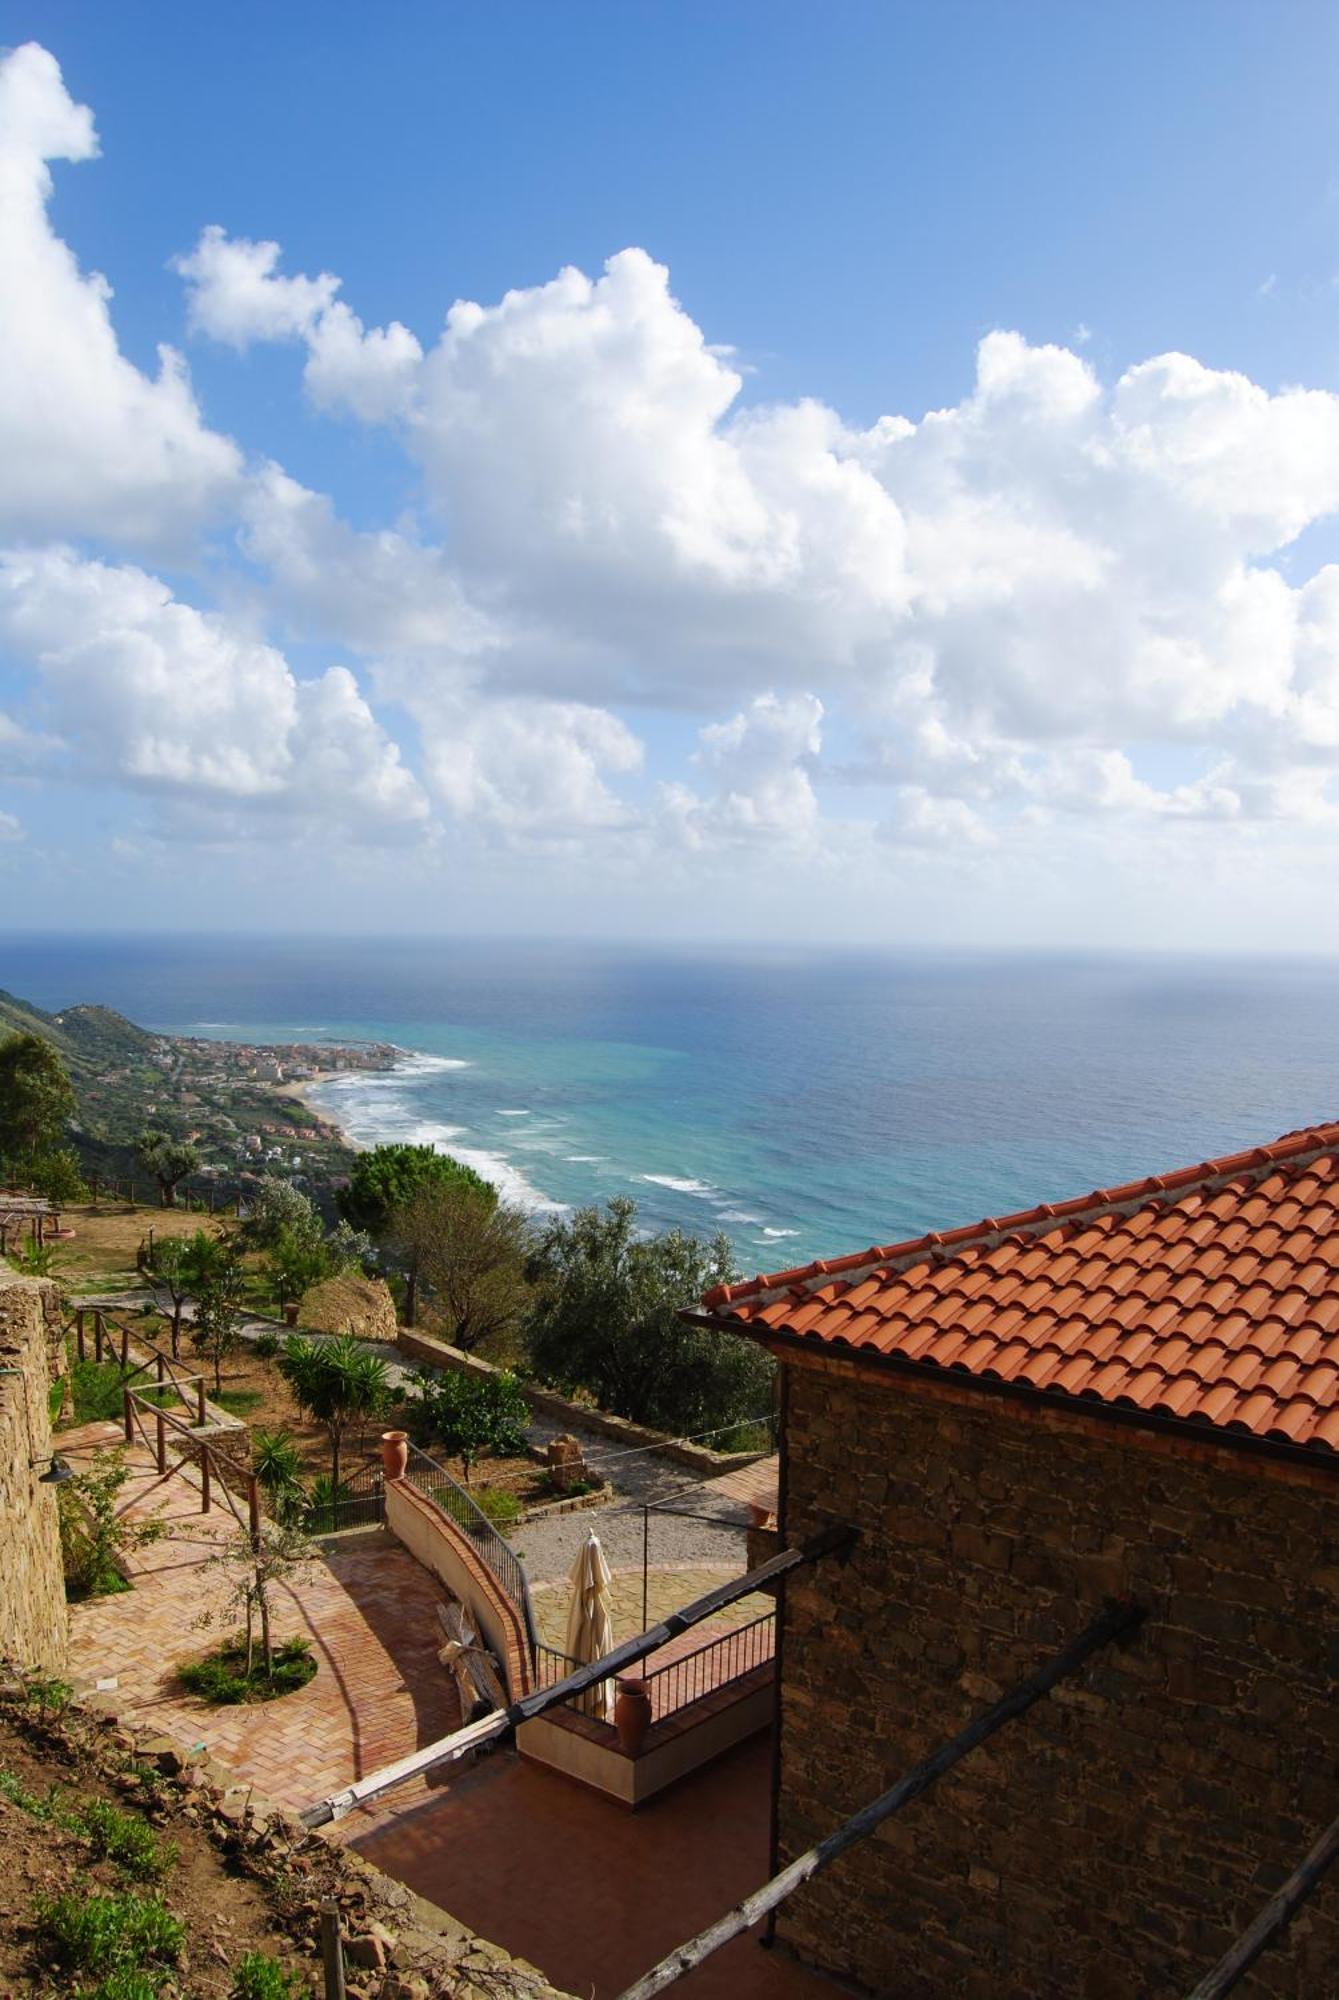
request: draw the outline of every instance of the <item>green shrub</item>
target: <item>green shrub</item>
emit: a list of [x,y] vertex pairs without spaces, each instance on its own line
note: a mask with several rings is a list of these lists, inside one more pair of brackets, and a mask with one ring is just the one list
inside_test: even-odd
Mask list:
[[93,1799],[79,1806],[72,1815],[69,1823],[91,1842],[96,1858],[107,1858],[125,1874],[138,1881],[156,1881],[167,1873],[176,1860],[176,1847],[165,1840],[144,1820],[103,1800]]
[[19,1779],[7,1771],[0,1771],[0,1797],[37,1820],[44,1822],[58,1816],[58,1806],[54,1787],[49,1788],[47,1797],[43,1799],[28,1791]]
[[108,1894],[71,1891],[56,1897],[37,1896],[33,1906],[45,1955],[57,1966],[71,1970],[99,1973],[143,1967],[145,1960],[169,1965],[177,1960],[184,1940],[184,1924],[170,1913],[157,1898],[142,1898],[132,1893]]
[[117,1364],[86,1359],[74,1361],[69,1371],[72,1424],[119,1420],[123,1413],[123,1376]]
[[161,1539],[167,1528],[162,1519],[132,1522],[122,1510],[121,1491],[129,1475],[123,1446],[112,1450],[97,1450],[88,1466],[57,1488],[60,1537],[67,1596],[73,1600],[122,1591],[129,1587],[121,1571],[120,1559],[128,1552]]
[[409,1409],[408,1422],[420,1440],[438,1447],[446,1456],[460,1456],[468,1480],[472,1466],[480,1456],[516,1456],[526,1452],[529,1409],[518,1379],[507,1371],[483,1377],[450,1370],[437,1378],[420,1372],[414,1378],[422,1391],[419,1403]]
[[34,1676],[27,1680],[24,1690],[24,1701],[37,1707],[43,1716],[61,1712],[69,1704],[74,1692],[73,1685],[51,1676]]
[[514,1524],[524,1513],[523,1503],[515,1493],[500,1489],[483,1488],[474,1491],[472,1496],[488,1520],[496,1525]]
[[281,1427],[277,1429],[258,1428],[252,1432],[252,1465],[257,1478],[268,1499],[270,1511],[277,1520],[295,1520],[305,1513],[308,1501],[301,1482],[301,1454],[289,1430]]
[[309,1639],[296,1637],[275,1648],[273,1670],[267,1674],[259,1658],[248,1678],[245,1668],[246,1654],[244,1641],[236,1638],[204,1659],[181,1667],[178,1675],[184,1687],[214,1705],[235,1705],[276,1699],[307,1684],[318,1670]]
[[308,2000],[309,1990],[306,1983],[298,1974],[287,1971],[277,1959],[259,1952],[247,1952],[238,1963],[229,1992],[229,2000]]
[[280,1339],[275,1333],[264,1333],[256,1338],[253,1344],[256,1355],[263,1359],[272,1359],[279,1353],[281,1344]]
[[79,1988],[77,2000],[158,2000],[163,1984],[157,1976],[123,1965],[114,1970],[92,1988]]

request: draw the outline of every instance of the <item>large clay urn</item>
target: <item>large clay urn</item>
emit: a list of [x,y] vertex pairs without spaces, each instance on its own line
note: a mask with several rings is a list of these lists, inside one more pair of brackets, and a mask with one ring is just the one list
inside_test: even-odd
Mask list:
[[294,1328],[297,1326],[300,1307],[298,1301],[284,1305],[284,1318],[286,1326]]
[[618,1678],[613,1718],[621,1750],[629,1757],[636,1757],[640,1752],[652,1721],[652,1707],[647,1681],[636,1677]]
[[382,1434],[381,1439],[384,1477],[387,1482],[403,1478],[407,1469],[409,1449],[408,1432],[401,1430],[393,1430]]

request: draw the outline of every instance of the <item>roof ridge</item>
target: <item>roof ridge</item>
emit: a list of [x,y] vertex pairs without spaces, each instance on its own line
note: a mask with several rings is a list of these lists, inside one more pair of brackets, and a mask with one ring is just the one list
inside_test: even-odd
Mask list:
[[1225,1184],[1251,1172],[1262,1180],[1276,1166],[1302,1167],[1339,1149],[1339,1120],[1289,1133],[1268,1144],[1143,1179],[976,1223],[826,1260],[818,1259],[801,1267],[713,1288],[702,1297],[702,1308],[711,1312],[744,1300],[755,1301],[804,1288],[811,1291],[832,1278],[856,1280],[857,1274],[886,1269],[905,1269],[928,1256],[943,1253],[941,1261],[951,1261],[968,1248],[984,1245],[992,1249],[1012,1234],[1036,1234],[1057,1224],[1073,1230],[1097,1215],[1134,1212],[1169,1195],[1176,1201],[1215,1183]]

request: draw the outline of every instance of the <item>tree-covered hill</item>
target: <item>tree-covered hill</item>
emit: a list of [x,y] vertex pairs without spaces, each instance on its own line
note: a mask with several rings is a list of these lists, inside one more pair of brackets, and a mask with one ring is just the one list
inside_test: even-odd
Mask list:
[[103,1006],[87,1004],[76,1005],[57,1013],[47,1012],[6,991],[0,990],[0,1034],[35,1033],[52,1043],[63,1057],[77,1084],[81,1073],[89,1074],[109,1062],[143,1061],[158,1039],[113,1010]]

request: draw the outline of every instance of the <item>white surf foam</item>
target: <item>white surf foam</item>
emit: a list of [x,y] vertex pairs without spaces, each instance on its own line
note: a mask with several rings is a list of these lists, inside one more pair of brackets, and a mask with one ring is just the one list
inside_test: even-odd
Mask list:
[[757,1215],[732,1209],[723,1209],[719,1211],[718,1220],[724,1223],[743,1225],[762,1226],[763,1218]]
[[709,1199],[717,1196],[718,1190],[708,1184],[693,1178],[659,1174],[643,1173],[638,1177],[643,1181],[661,1186],[673,1191],[699,1198]]
[[564,1156],[565,1162],[570,1163],[589,1164],[602,1163],[607,1156],[571,1154]]
[[509,1118],[523,1118],[531,1115],[528,1108],[498,1108],[498,1115]]
[[505,1157],[488,1151],[458,1144],[454,1142],[441,1148],[462,1164],[470,1167],[495,1186],[504,1200],[532,1214],[565,1212],[567,1205],[543,1194]]
[[797,1236],[800,1232],[795,1229],[764,1227],[761,1232],[763,1237],[767,1239],[782,1239]]

